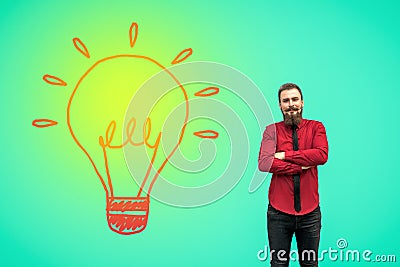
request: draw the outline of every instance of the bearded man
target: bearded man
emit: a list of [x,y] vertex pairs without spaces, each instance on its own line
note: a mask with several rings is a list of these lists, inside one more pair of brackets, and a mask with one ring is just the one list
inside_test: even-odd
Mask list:
[[320,238],[321,220],[321,213],[319,205],[318,180],[318,173],[317,166],[326,163],[328,156],[328,144],[324,125],[319,121],[303,119],[304,102],[302,92],[299,86],[293,83],[285,83],[278,90],[279,105],[283,115],[283,121],[269,125],[264,132],[259,155],[258,166],[261,171],[273,173],[268,194],[267,227],[270,252],[271,266],[289,266],[290,256],[290,248],[293,235],[295,235],[298,249],[298,259],[301,266],[318,266],[318,250]]

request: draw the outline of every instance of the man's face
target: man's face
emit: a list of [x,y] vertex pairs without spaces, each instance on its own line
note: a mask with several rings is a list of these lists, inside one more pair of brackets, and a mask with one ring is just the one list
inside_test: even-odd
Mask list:
[[282,91],[280,95],[280,103],[279,101],[280,108],[284,116],[284,118],[285,124],[290,125],[294,125],[292,124],[298,125],[301,121],[304,104],[303,100],[301,100],[301,96],[299,91],[295,88],[291,89],[290,89]]

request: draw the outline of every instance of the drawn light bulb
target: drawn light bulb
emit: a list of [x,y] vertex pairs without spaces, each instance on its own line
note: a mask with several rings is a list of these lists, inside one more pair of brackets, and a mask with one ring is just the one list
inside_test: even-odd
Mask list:
[[[103,58],[93,63],[84,73],[75,85],[67,105],[67,124],[70,133],[78,147],[84,152],[100,181],[106,195],[106,215],[110,229],[120,234],[128,235],[138,233],[144,230],[147,224],[149,212],[150,192],[158,176],[178,147],[184,135],[189,112],[189,106],[188,97],[185,89],[173,73],[153,58],[144,55],[130,54],[120,54]],[[154,97],[154,90],[168,84],[165,91],[152,103],[140,102],[134,105],[135,110],[130,117],[124,120],[128,105],[132,107],[131,99],[135,94],[139,94],[138,89],[153,75],[161,72],[161,84],[146,86],[144,93]],[[137,150],[144,158],[137,158],[137,168],[143,170],[142,183],[137,191],[126,167],[123,149],[131,146],[133,151]],[[175,143],[168,151],[159,149],[161,137],[167,133],[162,132],[165,117],[169,114],[171,109],[184,103],[184,107],[178,115],[174,112],[175,133],[169,133]],[[78,38],[74,38],[73,43],[76,49],[83,55],[90,60],[91,56],[85,44]],[[57,76],[45,75],[42,79],[53,86],[67,86],[66,82]],[[134,47],[138,34],[138,27],[137,23],[132,23],[129,32],[130,47]],[[188,48],[179,53],[172,61],[172,65],[182,62],[192,54],[192,50]],[[33,126],[39,127],[54,126],[57,122],[46,119],[33,120]],[[150,112],[144,110],[149,104],[153,107]],[[125,182],[120,181],[120,176],[125,176]],[[150,183],[145,191],[146,182]]]

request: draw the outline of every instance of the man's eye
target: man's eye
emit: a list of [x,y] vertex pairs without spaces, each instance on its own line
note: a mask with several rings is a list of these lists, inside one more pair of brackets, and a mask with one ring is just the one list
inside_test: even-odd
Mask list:
[[285,99],[281,102],[289,102],[287,101],[289,100]]

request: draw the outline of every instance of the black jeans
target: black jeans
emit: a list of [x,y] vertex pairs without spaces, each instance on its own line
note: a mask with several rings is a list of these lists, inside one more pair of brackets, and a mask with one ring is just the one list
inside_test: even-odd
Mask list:
[[[267,218],[267,225],[271,263],[271,267],[278,267],[289,266],[290,258],[290,250],[293,234],[295,234],[298,250],[296,257],[299,261],[301,266],[318,266],[318,250],[320,238],[321,220],[321,214],[319,206],[313,211],[307,214],[298,216],[287,214],[277,210],[270,205],[268,205]],[[295,256],[291,254],[293,258]]]

